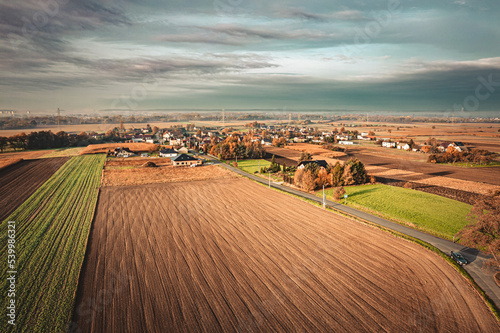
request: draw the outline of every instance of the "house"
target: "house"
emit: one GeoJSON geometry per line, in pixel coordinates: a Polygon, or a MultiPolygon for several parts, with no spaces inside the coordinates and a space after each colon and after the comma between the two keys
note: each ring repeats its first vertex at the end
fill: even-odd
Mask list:
{"type": "Polygon", "coordinates": [[[306,140],[304,138],[300,137],[294,137],[293,141],[297,143],[304,143],[306,140]]]}
{"type": "Polygon", "coordinates": [[[299,169],[303,169],[307,164],[314,163],[321,167],[327,168],[328,167],[328,163],[324,160],[312,160],[310,161],[303,161],[299,163],[297,168],[299,169]]]}
{"type": "Polygon", "coordinates": [[[437,149],[441,152],[445,152],[447,149],[449,145],[450,147],[451,143],[452,142],[444,142],[440,144],[437,147],[437,149]]]}
{"type": "Polygon", "coordinates": [[[172,149],[163,149],[159,151],[159,156],[162,157],[168,157],[170,158],[178,156],[178,152],[172,149]]]}
{"type": "Polygon", "coordinates": [[[398,143],[397,145],[397,149],[409,151],[411,148],[409,144],[407,143],[398,143]]]}
{"type": "Polygon", "coordinates": [[[339,144],[344,145],[352,145],[355,143],[352,141],[348,141],[342,140],[344,141],[338,141],[339,144]]]}
{"type": "Polygon", "coordinates": [[[383,142],[382,143],[382,147],[391,148],[396,148],[396,143],[394,142],[385,141],[383,142]]]}
{"type": "Polygon", "coordinates": [[[272,141],[269,139],[262,139],[261,142],[262,145],[270,146],[272,145],[272,141]]]}
{"type": "Polygon", "coordinates": [[[179,149],[177,149],[177,152],[180,154],[187,154],[189,150],[187,149],[189,148],[183,147],[179,149]]]}
{"type": "Polygon", "coordinates": [[[141,155],[139,156],[144,157],[149,157],[149,154],[147,153],[141,153],[141,155]]]}
{"type": "Polygon", "coordinates": [[[453,147],[456,151],[461,152],[467,151],[468,150],[462,142],[451,142],[448,147],[453,147]]]}
{"type": "Polygon", "coordinates": [[[181,154],[171,159],[172,160],[173,166],[190,166],[194,164],[199,165],[203,164],[201,160],[189,155],[185,154],[181,154]]]}
{"type": "Polygon", "coordinates": [[[181,144],[182,140],[181,139],[177,139],[171,138],[169,140],[169,145],[174,146],[182,145],[181,144]]]}
{"type": "Polygon", "coordinates": [[[129,157],[136,156],[136,154],[129,150],[131,149],[127,148],[122,148],[118,147],[114,150],[113,154],[114,156],[119,157],[129,157]]]}

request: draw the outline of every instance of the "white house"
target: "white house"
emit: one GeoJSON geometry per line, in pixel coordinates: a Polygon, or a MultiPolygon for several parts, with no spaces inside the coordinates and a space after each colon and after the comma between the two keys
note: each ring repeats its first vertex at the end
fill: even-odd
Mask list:
{"type": "Polygon", "coordinates": [[[397,145],[397,149],[409,151],[411,148],[409,144],[407,143],[398,143],[397,145]]]}
{"type": "Polygon", "coordinates": [[[344,145],[353,145],[354,143],[353,141],[341,140],[343,141],[338,141],[339,144],[344,145]]]}
{"type": "Polygon", "coordinates": [[[172,158],[178,156],[178,152],[172,149],[163,149],[159,151],[159,156],[161,157],[165,157],[172,158]]]}
{"type": "Polygon", "coordinates": [[[396,148],[396,143],[394,142],[384,141],[383,143],[382,141],[382,146],[388,148],[396,148]]]}

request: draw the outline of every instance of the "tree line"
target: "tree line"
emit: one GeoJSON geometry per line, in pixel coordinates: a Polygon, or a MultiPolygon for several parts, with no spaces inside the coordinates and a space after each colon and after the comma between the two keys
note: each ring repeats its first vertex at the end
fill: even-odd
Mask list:
{"type": "Polygon", "coordinates": [[[40,131],[27,134],[23,132],[9,137],[0,137],[0,151],[3,152],[7,147],[16,150],[28,150],[47,149],[71,147],[84,146],[91,144],[95,144],[107,142],[116,142],[122,140],[115,131],[108,131],[105,136],[99,139],[96,139],[83,132],[77,135],[71,135],[63,131],[53,133],[50,131],[40,131]]]}
{"type": "Polygon", "coordinates": [[[263,147],[259,141],[252,142],[252,135],[248,134],[242,137],[236,132],[228,136],[223,142],[215,143],[215,136],[210,143],[203,146],[203,150],[214,156],[218,156],[219,159],[225,160],[236,159],[236,158],[245,159],[249,158],[254,159],[262,158],[265,154],[263,147]]]}

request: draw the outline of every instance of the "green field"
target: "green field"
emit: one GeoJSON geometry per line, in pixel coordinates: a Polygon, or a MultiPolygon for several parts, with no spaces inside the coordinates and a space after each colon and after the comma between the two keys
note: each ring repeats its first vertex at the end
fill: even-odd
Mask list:
{"type": "Polygon", "coordinates": [[[74,156],[78,156],[80,152],[84,150],[87,147],[76,147],[72,148],[60,148],[56,150],[55,151],[43,156],[43,158],[62,157],[74,156]]]}
{"type": "MultiPolygon", "coordinates": [[[[259,161],[260,163],[260,167],[269,167],[271,163],[270,162],[263,159],[249,159],[247,160],[239,160],[238,163],[238,168],[246,172],[253,174],[256,172],[259,172],[259,161]]],[[[233,160],[229,162],[232,164],[233,160]]]]}
{"type": "MultiPolygon", "coordinates": [[[[8,218],[0,226],[0,258],[7,258],[7,221],[15,221],[15,261],[16,279],[15,298],[16,326],[8,325],[6,313],[9,300],[6,296],[8,291],[7,269],[3,268],[0,275],[2,300],[0,301],[3,311],[0,332],[63,332],[71,317],[80,271],[84,258],[87,240],[97,199],[103,165],[105,160],[105,155],[87,155],[74,157],[63,166],[8,218]]],[[[2,260],[3,264],[7,264],[7,260],[2,260]]]]}
{"type": "MultiPolygon", "coordinates": [[[[408,225],[434,235],[451,240],[458,231],[468,224],[466,217],[471,209],[470,205],[436,195],[410,189],[392,186],[378,184],[376,185],[368,185],[345,187],[346,192],[348,195],[347,204],[350,206],[408,225]]],[[[326,191],[328,200],[333,200],[332,196],[333,190],[329,189],[326,191]]],[[[321,197],[323,193],[320,191],[316,194],[321,197]]],[[[342,198],[341,203],[345,203],[342,198]]]]}

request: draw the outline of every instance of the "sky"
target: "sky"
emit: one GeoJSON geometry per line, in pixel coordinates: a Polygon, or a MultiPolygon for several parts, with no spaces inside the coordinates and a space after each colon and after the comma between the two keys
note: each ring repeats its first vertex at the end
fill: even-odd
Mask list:
{"type": "Polygon", "coordinates": [[[455,115],[488,112],[493,115],[500,114],[500,4],[497,0],[329,0],[325,1],[233,0],[184,1],[178,0],[32,0],[14,1],[0,0],[0,110],[9,110],[53,113],[59,107],[69,113],[83,113],[119,111],[132,112],[160,110],[221,109],[266,109],[286,111],[325,110],[348,112],[388,111],[413,113],[421,111],[455,115]]]}

